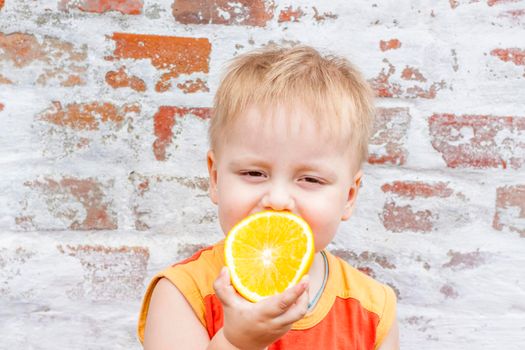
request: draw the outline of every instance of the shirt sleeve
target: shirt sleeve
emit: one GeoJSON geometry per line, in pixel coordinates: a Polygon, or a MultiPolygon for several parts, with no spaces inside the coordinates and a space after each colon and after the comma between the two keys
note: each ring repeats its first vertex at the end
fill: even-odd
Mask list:
{"type": "Polygon", "coordinates": [[[396,306],[397,302],[395,293],[391,287],[384,285],[383,287],[385,296],[384,303],[383,311],[380,317],[379,323],[377,328],[376,339],[374,346],[374,349],[378,349],[380,347],[391,328],[393,324],[396,317],[396,306]]]}

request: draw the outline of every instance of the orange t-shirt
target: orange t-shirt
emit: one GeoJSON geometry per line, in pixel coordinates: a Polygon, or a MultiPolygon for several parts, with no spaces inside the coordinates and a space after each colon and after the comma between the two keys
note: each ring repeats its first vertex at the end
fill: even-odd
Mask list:
{"type": "MultiPolygon", "coordinates": [[[[357,350],[378,349],[395,320],[396,298],[393,289],[374,280],[333,255],[327,252],[329,274],[324,291],[313,310],[302,319],[293,324],[292,329],[276,342],[269,346],[268,350],[289,350],[310,348],[327,350],[334,349],[357,350]]],[[[185,297],[211,339],[223,324],[223,313],[222,306],[213,289],[213,284],[224,264],[224,242],[201,250],[189,258],[166,269],[155,276],[148,287],[143,300],[138,326],[138,337],[143,342],[145,324],[152,292],[157,282],[162,278],[167,278],[178,288],[185,297]]]]}

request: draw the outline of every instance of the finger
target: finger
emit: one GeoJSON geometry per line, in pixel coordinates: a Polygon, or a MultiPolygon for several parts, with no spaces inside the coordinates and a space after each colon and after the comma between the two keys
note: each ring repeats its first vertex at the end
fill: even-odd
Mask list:
{"type": "Polygon", "coordinates": [[[282,314],[275,318],[275,321],[283,325],[289,325],[300,320],[306,315],[308,311],[309,297],[308,290],[305,290],[293,305],[287,310],[282,314]]]}
{"type": "Polygon", "coordinates": [[[280,294],[267,299],[263,300],[265,312],[266,315],[272,317],[276,317],[282,314],[288,310],[301,296],[308,288],[309,280],[309,276],[304,276],[302,280],[296,285],[286,290],[280,294]]]}
{"type": "Polygon", "coordinates": [[[214,282],[213,286],[215,291],[218,298],[224,306],[230,306],[235,302],[236,293],[231,283],[228,267],[223,267],[220,272],[219,276],[217,278],[214,282]]]}

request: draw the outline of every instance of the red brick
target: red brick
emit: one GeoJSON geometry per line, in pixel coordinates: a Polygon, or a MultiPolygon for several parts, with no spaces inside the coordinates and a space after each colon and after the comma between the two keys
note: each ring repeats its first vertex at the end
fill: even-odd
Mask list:
{"type": "Polygon", "coordinates": [[[382,221],[385,228],[393,232],[411,231],[418,232],[428,232],[432,231],[435,222],[438,218],[429,210],[414,211],[411,205],[399,206],[392,202],[385,204],[381,216],[382,221]]]}
{"type": "Polygon", "coordinates": [[[124,66],[117,71],[110,71],[106,74],[105,79],[108,84],[114,88],[130,87],[132,89],[139,92],[142,92],[146,91],[146,87],[145,82],[141,79],[135,76],[129,76],[126,71],[124,66]]]}
{"type": "Polygon", "coordinates": [[[511,62],[517,65],[525,65],[525,50],[517,48],[513,48],[503,49],[499,48],[491,51],[490,54],[497,57],[501,60],[505,62],[511,62]]]}
{"type": "Polygon", "coordinates": [[[5,107],[4,104],[0,103],[0,112],[3,111],[4,107],[5,107]]]}
{"type": "Polygon", "coordinates": [[[292,6],[288,6],[288,7],[281,10],[279,16],[278,21],[279,23],[288,22],[299,22],[299,19],[305,15],[305,14],[299,6],[295,10],[292,6]]]}
{"type": "Polygon", "coordinates": [[[9,79],[5,77],[1,74],[0,75],[0,85],[5,84],[14,84],[12,83],[14,82],[9,79]]]}
{"type": "Polygon", "coordinates": [[[190,93],[203,92],[209,92],[209,89],[205,81],[204,81],[199,78],[195,79],[197,80],[188,80],[183,83],[181,83],[177,84],[177,87],[186,94],[190,93]]]}
{"type": "Polygon", "coordinates": [[[55,80],[63,86],[68,86],[85,85],[85,74],[87,70],[87,46],[76,47],[71,43],[67,42],[51,37],[45,36],[41,44],[33,35],[22,33],[14,33],[6,35],[0,33],[0,62],[4,60],[12,62],[16,68],[11,77],[0,76],[0,80],[4,83],[12,83],[12,79],[16,79],[16,69],[23,69],[34,63],[36,64],[35,73],[35,82],[41,85],[50,85],[50,81],[55,80]],[[44,68],[40,68],[43,63],[44,68]],[[39,75],[39,70],[42,71],[39,75]]]}
{"type": "Polygon", "coordinates": [[[313,17],[315,21],[319,23],[324,21],[328,19],[337,19],[338,17],[338,15],[331,12],[325,12],[321,14],[319,12],[315,6],[313,6],[312,9],[314,10],[314,14],[313,17]]]}
{"type": "Polygon", "coordinates": [[[439,182],[431,184],[418,181],[395,181],[391,183],[384,184],[381,188],[384,193],[392,193],[398,196],[413,199],[417,197],[424,198],[434,197],[447,198],[453,194],[453,190],[448,187],[447,183],[439,182]]]}
{"type": "MultiPolygon", "coordinates": [[[[69,222],[68,228],[72,230],[113,230],[118,228],[116,212],[112,208],[111,202],[107,197],[105,191],[108,187],[91,178],[83,179],[65,177],[58,181],[47,178],[42,181],[38,180],[25,182],[25,186],[37,192],[39,196],[44,197],[48,212],[58,220],[69,222]],[[78,205],[82,206],[85,212],[84,214],[77,209],[78,205]]],[[[21,226],[27,218],[33,219],[35,215],[27,215],[27,213],[23,213],[19,217],[15,219],[21,226]]]]}
{"type": "Polygon", "coordinates": [[[370,80],[370,83],[375,92],[378,97],[400,97],[403,92],[400,85],[396,83],[391,83],[390,79],[396,71],[395,67],[385,59],[382,61],[388,64],[388,71],[385,72],[384,67],[377,77],[370,80]]]}
{"type": "Polygon", "coordinates": [[[173,135],[172,129],[175,124],[175,118],[182,118],[191,115],[203,119],[210,119],[210,108],[187,108],[179,107],[161,106],[158,110],[154,117],[154,131],[156,139],[153,145],[153,151],[157,160],[164,161],[167,159],[166,154],[166,148],[172,143],[173,135]]]}
{"type": "MultiPolygon", "coordinates": [[[[417,330],[421,332],[425,332],[429,329],[433,329],[436,327],[433,325],[435,320],[432,318],[424,316],[411,316],[406,318],[405,319],[407,324],[411,325],[412,326],[417,326],[417,330]]],[[[433,340],[437,338],[429,338],[431,337],[427,338],[433,340]]]]}
{"type": "Polygon", "coordinates": [[[440,292],[444,295],[446,299],[450,298],[455,299],[459,296],[458,292],[450,285],[448,284],[446,284],[441,287],[440,292]]]}
{"type": "Polygon", "coordinates": [[[28,65],[36,60],[43,60],[45,56],[42,46],[33,35],[20,33],[16,33],[5,35],[0,32],[0,48],[4,51],[0,56],[1,59],[6,59],[12,61],[16,68],[20,68],[28,65]]]}
{"type": "Polygon", "coordinates": [[[486,262],[488,255],[487,253],[483,253],[478,250],[473,252],[463,253],[451,250],[446,254],[450,257],[450,261],[442,265],[442,267],[447,268],[451,268],[455,270],[469,269],[473,269],[478,267],[486,262]]]}
{"type": "Polygon", "coordinates": [[[74,289],[68,291],[69,296],[75,300],[84,297],[93,300],[116,300],[135,299],[139,297],[143,291],[143,287],[144,281],[147,275],[147,268],[150,255],[148,248],[137,246],[128,246],[112,247],[96,245],[77,245],[73,246],[69,245],[58,245],[57,248],[59,252],[78,259],[83,269],[84,274],[81,283],[74,289]]]}
{"type": "Polygon", "coordinates": [[[501,231],[506,228],[511,231],[519,233],[521,237],[525,237],[525,185],[517,185],[513,186],[506,186],[497,188],[496,209],[493,221],[493,227],[497,230],[501,231]]]}
{"type": "MultiPolygon", "coordinates": [[[[16,283],[11,282],[16,279],[21,279],[21,272],[25,267],[25,265],[35,257],[36,253],[35,251],[29,250],[21,246],[13,246],[8,248],[0,247],[0,278],[2,279],[2,283],[0,283],[0,296],[5,296],[20,295],[20,285],[16,283]]],[[[34,284],[29,284],[26,286],[34,286],[29,288],[33,289],[38,285],[34,284]]]]}
{"type": "Polygon", "coordinates": [[[75,153],[82,153],[94,151],[96,155],[102,156],[103,151],[103,157],[110,156],[122,157],[139,156],[141,146],[141,142],[136,134],[135,123],[141,123],[141,105],[137,103],[132,103],[120,105],[102,101],[79,103],[74,103],[63,105],[58,101],[53,101],[51,106],[35,116],[35,121],[33,125],[43,147],[41,151],[44,156],[51,154],[58,157],[69,157],[75,153]],[[118,145],[126,144],[130,152],[124,155],[118,145]]]}
{"type": "Polygon", "coordinates": [[[459,0],[449,0],[449,3],[452,9],[454,9],[459,6],[459,0]]]}
{"type": "Polygon", "coordinates": [[[181,260],[182,259],[186,259],[191,257],[200,250],[201,250],[208,247],[208,245],[204,244],[199,244],[185,243],[180,245],[179,246],[177,250],[177,256],[179,256],[181,260]]]}
{"type": "Polygon", "coordinates": [[[511,10],[505,11],[499,14],[498,17],[504,17],[518,20],[524,17],[525,15],[525,9],[521,9],[517,10],[511,10]]]}
{"type": "Polygon", "coordinates": [[[68,104],[64,109],[59,101],[53,101],[53,106],[44,111],[37,116],[37,119],[46,121],[55,125],[69,128],[75,130],[98,130],[102,124],[111,124],[119,126],[124,122],[128,113],[133,112],[140,112],[140,107],[136,104],[126,104],[121,107],[118,107],[110,103],[99,102],[83,103],[78,104],[74,103],[68,104]]]}
{"type": "Polygon", "coordinates": [[[413,80],[422,82],[426,82],[427,80],[417,68],[409,67],[407,66],[403,71],[401,77],[402,79],[407,80],[413,80]]]}
{"type": "Polygon", "coordinates": [[[123,14],[132,15],[138,15],[142,13],[143,7],[143,0],[60,0],[58,7],[61,11],[66,11],[70,9],[78,9],[85,12],[95,13],[99,13],[99,14],[111,11],[117,11],[123,14]]]}
{"type": "Polygon", "coordinates": [[[275,5],[273,1],[263,0],[238,0],[234,1],[226,0],[175,0],[172,6],[173,15],[178,22],[185,24],[211,24],[234,25],[240,25],[264,27],[268,21],[273,18],[275,5]]]}
{"type": "Polygon", "coordinates": [[[391,39],[387,41],[380,40],[380,48],[383,52],[388,50],[392,50],[400,48],[402,44],[401,43],[398,39],[391,39]]]}
{"type": "MultiPolygon", "coordinates": [[[[437,96],[437,92],[447,86],[444,81],[437,82],[433,82],[430,84],[403,85],[397,82],[392,82],[391,79],[395,77],[396,69],[386,58],[382,61],[388,64],[388,71],[383,68],[377,77],[370,79],[369,82],[374,90],[377,97],[390,98],[418,98],[433,99],[437,96]]],[[[420,72],[418,77],[423,77],[420,72]]],[[[413,70],[417,70],[417,68],[410,68],[413,70]]],[[[403,75],[398,78],[403,79],[403,75]]]]}
{"type": "Polygon", "coordinates": [[[171,79],[176,78],[182,74],[190,74],[198,72],[204,73],[208,73],[211,48],[209,40],[205,38],[195,38],[121,33],[114,33],[111,39],[115,41],[116,46],[113,56],[107,57],[108,60],[127,59],[146,59],[151,61],[152,65],[163,73],[155,88],[157,92],[163,92],[168,90],[171,86],[171,79]]]}
{"type": "Polygon", "coordinates": [[[411,117],[408,108],[377,108],[373,132],[370,142],[370,153],[368,162],[372,164],[385,164],[402,165],[406,163],[407,152],[404,146],[411,117]]]}
{"type": "MultiPolygon", "coordinates": [[[[522,0],[487,0],[487,5],[490,7],[497,5],[509,3],[514,3],[524,1],[522,0]]],[[[469,4],[478,3],[482,1],[480,0],[470,0],[466,1],[466,0],[462,1],[458,0],[449,0],[449,3],[452,9],[453,9],[457,8],[460,4],[461,3],[465,3],[469,4]]]]}
{"type": "Polygon", "coordinates": [[[520,2],[523,0],[487,0],[487,2],[488,6],[492,6],[501,4],[510,3],[520,2]]]}
{"type": "Polygon", "coordinates": [[[390,261],[388,257],[384,255],[380,254],[374,252],[364,251],[358,254],[350,250],[344,249],[335,249],[330,251],[335,255],[346,261],[359,270],[364,273],[374,278],[376,275],[374,268],[389,269],[396,269],[396,265],[390,261]]]}
{"type": "Polygon", "coordinates": [[[448,167],[501,168],[505,169],[509,166],[515,169],[521,168],[525,160],[525,141],[522,137],[525,133],[525,117],[499,117],[487,115],[470,115],[434,114],[429,119],[429,126],[432,145],[441,154],[448,167]]]}
{"type": "Polygon", "coordinates": [[[153,185],[152,183],[157,185],[162,182],[173,182],[183,186],[189,189],[198,190],[202,192],[208,192],[209,183],[208,178],[204,177],[190,177],[192,178],[184,177],[169,176],[157,175],[147,176],[139,174],[134,172],[129,176],[128,180],[132,183],[136,190],[136,196],[143,197],[147,193],[152,190],[153,185]]]}
{"type": "Polygon", "coordinates": [[[394,232],[410,231],[417,232],[429,232],[435,230],[437,225],[448,225],[452,222],[457,225],[468,222],[468,215],[461,211],[464,207],[466,199],[462,193],[455,191],[449,187],[447,183],[441,182],[437,182],[431,183],[419,181],[396,181],[389,183],[385,183],[381,188],[387,197],[380,217],[385,228],[394,232]],[[439,220],[442,215],[445,220],[439,220]]]}

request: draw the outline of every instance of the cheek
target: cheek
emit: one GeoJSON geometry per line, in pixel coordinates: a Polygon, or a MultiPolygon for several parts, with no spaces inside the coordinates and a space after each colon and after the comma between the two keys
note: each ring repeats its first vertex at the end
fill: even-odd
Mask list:
{"type": "Polygon", "coordinates": [[[305,220],[309,223],[314,234],[316,245],[316,249],[320,250],[325,248],[327,244],[331,242],[335,235],[340,224],[343,211],[344,203],[340,196],[327,196],[333,200],[312,200],[307,207],[303,207],[301,214],[305,220]]]}
{"type": "Polygon", "coordinates": [[[220,183],[218,199],[218,211],[220,224],[224,234],[227,234],[232,227],[241,220],[250,214],[257,202],[256,197],[249,190],[238,185],[227,181],[220,183]]]}
{"type": "Polygon", "coordinates": [[[324,219],[318,216],[313,220],[309,220],[309,223],[314,234],[316,245],[324,246],[331,242],[337,231],[338,226],[340,222],[339,220],[335,221],[333,216],[328,217],[324,219]]]}

